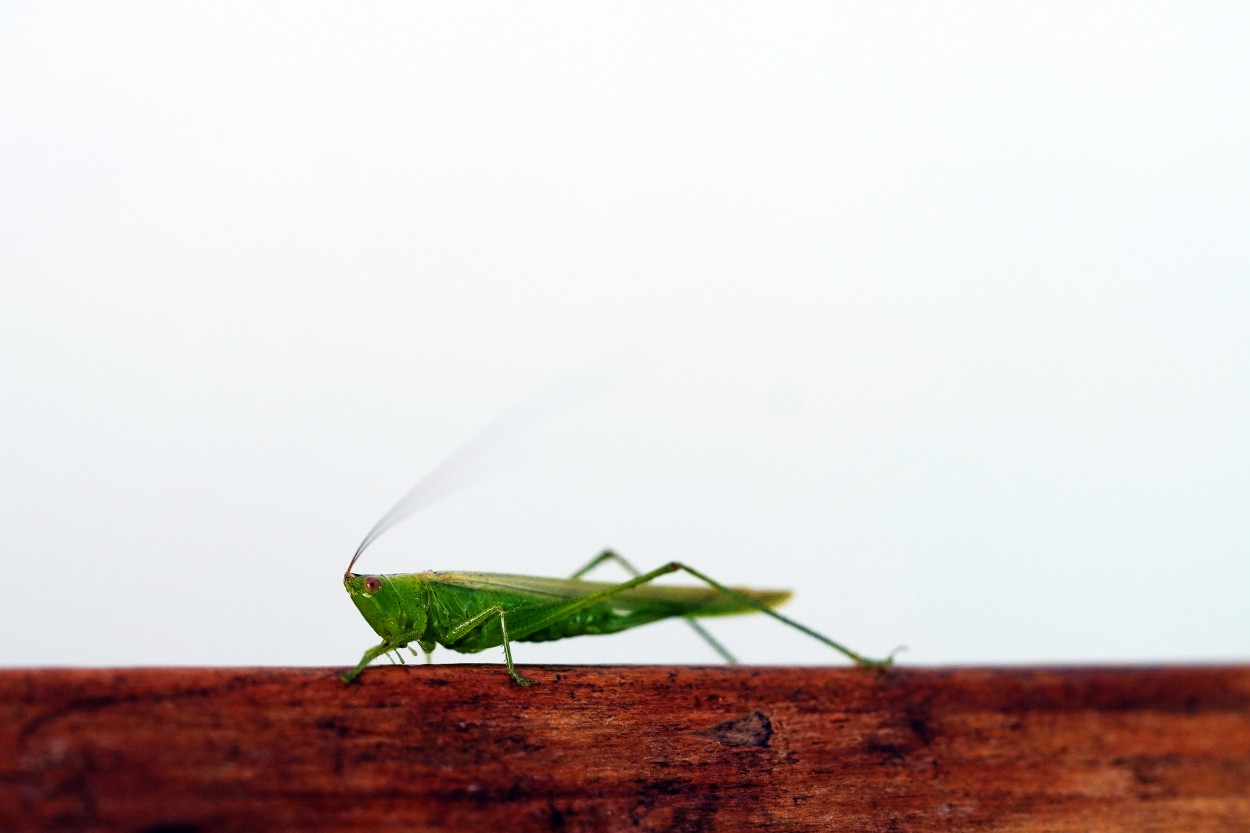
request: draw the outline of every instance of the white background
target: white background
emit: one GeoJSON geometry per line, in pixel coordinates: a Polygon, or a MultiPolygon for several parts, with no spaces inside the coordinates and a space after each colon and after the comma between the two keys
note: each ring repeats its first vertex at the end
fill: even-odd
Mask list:
{"type": "MultiPolygon", "coordinates": [[[[343,593],[339,576],[362,534],[409,485],[478,429],[536,390],[553,414],[510,440],[529,460],[457,493],[383,538],[361,561],[361,570],[477,569],[563,576],[609,544],[647,568],[679,557],[730,583],[796,588],[791,615],[871,655],[907,643],[906,663],[1246,660],[1250,653],[1250,16],[1244,3],[734,4],[713,3],[423,4],[5,4],[0,9],[0,531],[7,577],[0,607],[0,664],[350,664],[376,639],[343,593]]],[[[677,622],[615,636],[517,647],[518,662],[715,662],[713,654],[677,622]]],[[[711,628],[749,663],[837,663],[826,648],[759,616],[714,622],[711,628]]]]}

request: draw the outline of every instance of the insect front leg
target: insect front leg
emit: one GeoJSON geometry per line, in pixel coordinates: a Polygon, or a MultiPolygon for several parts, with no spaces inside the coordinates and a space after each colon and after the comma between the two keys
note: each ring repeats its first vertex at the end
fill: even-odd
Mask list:
{"type": "Polygon", "coordinates": [[[351,670],[340,675],[340,679],[347,683],[353,682],[373,660],[385,653],[387,653],[394,647],[388,642],[385,641],[367,650],[358,664],[351,670]]]}
{"type": "MultiPolygon", "coordinates": [[[[632,576],[636,578],[641,575],[640,571],[626,559],[612,550],[605,550],[572,575],[572,579],[580,578],[608,561],[614,561],[622,567],[632,576]]],[[[735,656],[730,652],[703,626],[693,617],[686,616],[683,618],[692,629],[698,635],[728,664],[738,664],[735,656]]]]}
{"type": "MultiPolygon", "coordinates": [[[[425,649],[423,645],[424,664],[428,665],[432,664],[432,649],[425,649]]],[[[421,656],[417,651],[410,646],[407,646],[408,650],[414,657],[421,656]]]]}
{"type": "Polygon", "coordinates": [[[401,635],[393,640],[386,640],[376,646],[367,650],[358,664],[351,670],[340,675],[340,679],[347,683],[354,681],[373,660],[394,650],[398,656],[398,648],[419,638],[420,634],[411,633],[401,635]]]}
{"type": "Polygon", "coordinates": [[[474,629],[497,616],[500,624],[505,661],[507,671],[515,682],[524,686],[530,685],[532,681],[521,676],[516,670],[511,654],[506,611],[501,607],[497,605],[485,609],[478,614],[453,628],[448,633],[448,642],[454,643],[474,629]]]}

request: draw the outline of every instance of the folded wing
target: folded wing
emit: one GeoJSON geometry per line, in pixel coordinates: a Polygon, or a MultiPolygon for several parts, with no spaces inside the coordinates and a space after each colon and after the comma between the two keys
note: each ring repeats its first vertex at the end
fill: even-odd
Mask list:
{"type": "MultiPolygon", "coordinates": [[[[710,587],[659,585],[652,583],[615,593],[603,601],[620,610],[637,610],[662,606],[674,614],[696,613],[702,616],[751,612],[757,609],[741,600],[710,587]]],[[[615,587],[618,583],[525,576],[505,574],[456,571],[425,573],[426,579],[445,584],[473,589],[503,591],[548,600],[582,598],[615,587]]],[[[792,596],[789,590],[735,588],[736,592],[769,607],[776,607],[792,596]]]]}

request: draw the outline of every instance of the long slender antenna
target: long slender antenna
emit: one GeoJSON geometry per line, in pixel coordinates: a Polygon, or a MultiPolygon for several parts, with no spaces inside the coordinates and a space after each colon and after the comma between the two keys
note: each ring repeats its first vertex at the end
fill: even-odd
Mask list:
{"type": "Polygon", "coordinates": [[[424,508],[479,479],[469,469],[470,463],[487,458],[507,440],[525,428],[577,404],[582,404],[623,382],[623,368],[604,368],[596,365],[593,372],[585,370],[541,388],[522,399],[470,438],[421,479],[392,506],[367,533],[351,558],[344,575],[345,579],[352,575],[352,569],[362,554],[378,537],[424,508]]]}
{"type": "Polygon", "coordinates": [[[365,550],[381,535],[423,509],[473,482],[476,478],[468,471],[467,466],[479,459],[527,424],[529,420],[514,421],[506,418],[515,415],[512,410],[488,425],[458,448],[407,491],[374,525],[364,537],[355,552],[345,572],[345,578],[351,575],[352,568],[365,550]]]}

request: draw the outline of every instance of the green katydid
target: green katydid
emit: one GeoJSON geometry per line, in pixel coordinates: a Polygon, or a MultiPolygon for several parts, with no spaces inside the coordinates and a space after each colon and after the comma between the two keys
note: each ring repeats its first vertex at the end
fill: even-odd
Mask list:
{"type": "Polygon", "coordinates": [[[357,666],[340,676],[350,683],[376,658],[393,653],[403,662],[400,650],[415,643],[425,651],[427,661],[437,644],[465,654],[502,646],[507,672],[517,684],[530,685],[514,666],[511,642],[546,641],[584,635],[613,633],[663,619],[681,617],[729,664],[737,660],[698,623],[695,618],[755,612],[763,613],[823,643],[865,668],[888,668],[894,656],[873,660],[773,610],[792,595],[789,590],[762,590],[729,587],[676,560],[643,574],[612,551],[605,551],[567,579],[473,572],[427,572],[394,574],[356,574],[351,571],[363,552],[378,536],[432,501],[433,487],[446,483],[454,463],[469,450],[467,446],[430,473],[381,518],[360,544],[344,573],[344,584],[355,606],[383,641],[365,652],[357,666]],[[634,576],[620,583],[585,581],[582,576],[607,561],[617,562],[634,576]],[[657,577],[681,571],[700,581],[705,586],[672,586],[651,584],[657,577]]]}

